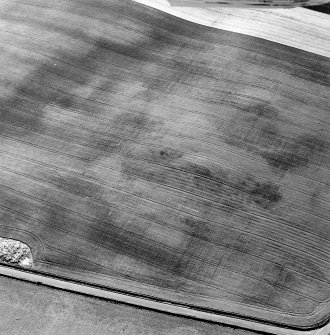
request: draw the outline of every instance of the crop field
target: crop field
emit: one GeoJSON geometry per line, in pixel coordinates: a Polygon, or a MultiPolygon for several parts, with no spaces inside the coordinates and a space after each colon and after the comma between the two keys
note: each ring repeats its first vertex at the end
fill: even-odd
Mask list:
{"type": "Polygon", "coordinates": [[[14,1],[0,0],[0,88],[0,237],[21,240],[32,249],[34,270],[170,302],[218,313],[223,312],[298,327],[313,327],[330,316],[330,156],[329,152],[330,136],[330,58],[253,37],[201,26],[127,0],[68,0],[57,2],[49,0],[14,1]]]}

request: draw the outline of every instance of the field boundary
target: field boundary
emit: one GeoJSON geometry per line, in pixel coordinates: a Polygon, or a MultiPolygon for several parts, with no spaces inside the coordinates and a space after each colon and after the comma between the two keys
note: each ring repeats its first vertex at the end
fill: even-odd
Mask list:
{"type": "Polygon", "coordinates": [[[327,319],[327,324],[315,329],[303,330],[282,327],[237,317],[223,314],[217,314],[182,306],[172,303],[158,301],[144,297],[123,292],[117,292],[113,290],[104,288],[70,279],[58,278],[55,276],[25,269],[21,269],[10,265],[0,264],[0,275],[54,288],[77,293],[126,304],[179,316],[215,323],[223,324],[227,325],[251,330],[259,332],[280,335],[330,335],[330,323],[327,319]]]}

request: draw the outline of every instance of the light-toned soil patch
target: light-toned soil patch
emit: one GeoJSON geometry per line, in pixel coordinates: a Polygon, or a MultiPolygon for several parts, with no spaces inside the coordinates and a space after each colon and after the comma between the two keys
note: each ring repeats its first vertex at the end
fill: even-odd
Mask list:
{"type": "Polygon", "coordinates": [[[30,268],[33,267],[33,261],[31,251],[29,247],[24,243],[16,240],[3,238],[0,237],[0,262],[8,264],[17,265],[22,267],[26,267],[30,268]]]}

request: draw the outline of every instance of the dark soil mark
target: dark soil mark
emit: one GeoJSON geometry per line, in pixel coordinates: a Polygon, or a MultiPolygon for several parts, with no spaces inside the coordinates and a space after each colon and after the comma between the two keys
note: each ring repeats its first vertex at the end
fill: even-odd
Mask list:
{"type": "MultiPolygon", "coordinates": [[[[197,276],[203,276],[202,266],[197,267],[195,257],[200,256],[201,250],[207,251],[207,245],[208,241],[206,224],[189,219],[183,219],[183,230],[186,231],[185,236],[186,241],[182,241],[182,248],[176,250],[151,240],[143,239],[143,232],[141,237],[131,232],[117,229],[114,227],[120,225],[121,215],[117,216],[116,221],[105,213],[99,215],[98,219],[104,228],[90,231],[87,239],[98,241],[121,254],[129,256],[148,265],[150,269],[150,275],[140,278],[136,273],[131,279],[140,281],[167,288],[181,288],[186,289],[185,284],[188,279],[193,279],[197,276]]],[[[138,231],[139,222],[136,222],[134,232],[138,231]]]]}
{"type": "Polygon", "coordinates": [[[252,196],[254,202],[266,209],[273,203],[275,203],[279,202],[282,198],[281,194],[279,192],[279,186],[269,182],[262,184],[261,185],[258,181],[251,190],[250,192],[252,196]]]}
{"type": "MultiPolygon", "coordinates": [[[[82,106],[82,98],[72,96],[67,94],[79,86],[83,87],[88,84],[92,76],[92,71],[94,71],[99,67],[102,60],[106,56],[103,47],[103,40],[96,40],[91,50],[86,53],[62,53],[60,51],[56,57],[62,61],[54,61],[54,59],[46,60],[30,73],[15,87],[13,92],[9,97],[1,99],[0,103],[1,109],[0,133],[6,133],[6,124],[9,122],[21,126],[26,126],[26,135],[34,131],[42,130],[43,127],[42,120],[44,113],[43,109],[50,104],[54,104],[66,109],[73,108],[78,108],[82,106]]],[[[93,113],[96,114],[95,108],[93,113]]]]}
{"type": "Polygon", "coordinates": [[[227,258],[228,264],[221,264],[224,266],[233,267],[235,268],[238,264],[238,260],[243,258],[246,256],[245,254],[253,253],[253,241],[244,233],[237,231],[231,229],[227,227],[223,227],[222,229],[218,229],[217,231],[213,233],[212,240],[219,243],[223,247],[227,249],[226,251],[231,255],[227,258]]]}
{"type": "MultiPolygon", "coordinates": [[[[273,264],[268,267],[266,267],[266,272],[269,276],[269,280],[272,284],[272,286],[278,286],[276,285],[292,287],[297,283],[294,273],[291,272],[282,265],[277,264],[273,264]]],[[[268,276],[267,277],[264,278],[268,278],[268,276]]]]}
{"type": "Polygon", "coordinates": [[[321,84],[325,86],[326,91],[329,88],[326,88],[326,87],[330,85],[330,70],[329,66],[324,65],[320,63],[316,65],[316,64],[311,63],[306,67],[291,67],[289,73],[297,78],[298,78],[314,83],[312,84],[317,83],[321,84]]]}
{"type": "Polygon", "coordinates": [[[213,267],[206,263],[210,261],[209,256],[209,252],[211,248],[210,240],[211,232],[206,222],[190,218],[184,218],[181,220],[187,232],[187,236],[188,240],[185,249],[182,254],[180,260],[176,265],[174,269],[175,274],[180,276],[186,277],[190,279],[197,279],[198,281],[208,276],[209,272],[209,267],[213,267]]]}
{"type": "Polygon", "coordinates": [[[73,277],[78,275],[76,273],[80,273],[78,279],[81,279],[82,277],[81,271],[85,270],[94,273],[109,275],[113,274],[110,270],[97,263],[92,260],[88,260],[81,257],[81,250],[78,248],[82,246],[72,246],[62,249],[69,250],[65,251],[52,246],[48,246],[47,251],[48,249],[47,255],[45,259],[46,262],[52,265],[48,271],[50,272],[55,270],[56,275],[56,268],[54,269],[52,268],[58,266],[65,269],[71,269],[73,273],[73,277]],[[75,274],[74,271],[77,271],[75,274]]]}
{"type": "Polygon", "coordinates": [[[122,152],[125,149],[128,153],[135,151],[129,147],[134,147],[145,134],[153,131],[156,125],[161,125],[161,121],[155,121],[150,118],[148,114],[142,111],[132,112],[126,112],[116,115],[108,121],[109,132],[108,136],[102,137],[91,134],[90,141],[92,145],[97,147],[100,150],[91,150],[86,153],[86,158],[90,163],[104,156],[109,156],[110,154],[122,152]]]}
{"type": "Polygon", "coordinates": [[[48,176],[49,182],[58,187],[65,190],[82,197],[90,197],[94,198],[99,197],[102,193],[102,188],[98,185],[91,182],[85,179],[77,177],[73,175],[65,176],[59,176],[56,175],[52,176],[48,176]]]}
{"type": "Polygon", "coordinates": [[[188,60],[192,63],[186,63],[189,61],[170,60],[164,59],[162,63],[158,64],[156,69],[155,77],[145,80],[144,86],[146,90],[141,97],[148,101],[157,98],[156,94],[173,92],[173,88],[175,84],[179,83],[183,85],[188,84],[188,88],[181,87],[177,89],[177,94],[181,94],[189,92],[191,88],[191,84],[189,84],[195,80],[198,80],[198,77],[208,77],[212,78],[214,74],[208,67],[199,63],[188,60]]]}
{"type": "Polygon", "coordinates": [[[258,118],[261,117],[271,120],[278,120],[278,114],[279,114],[277,109],[266,103],[259,103],[257,104],[249,105],[244,107],[243,110],[246,113],[250,113],[256,115],[258,118]]]}
{"type": "Polygon", "coordinates": [[[1,212],[0,217],[0,225],[1,223],[9,227],[11,226],[15,227],[17,226],[15,221],[16,217],[15,211],[21,211],[21,213],[23,209],[23,213],[29,209],[29,205],[28,203],[24,198],[20,197],[14,195],[5,188],[0,186],[0,202],[1,206],[0,208],[1,212]],[[12,212],[7,210],[10,209],[14,211],[12,212]]]}
{"type": "MultiPolygon", "coordinates": [[[[136,56],[134,47],[121,45],[117,43],[100,38],[91,44],[91,49],[85,53],[71,51],[59,52],[55,57],[61,61],[56,61],[52,59],[47,60],[30,73],[19,83],[10,96],[0,101],[1,110],[0,119],[0,133],[5,134],[11,131],[13,136],[18,136],[18,132],[7,126],[8,122],[21,127],[19,134],[38,136],[35,132],[46,130],[43,125],[45,113],[44,108],[51,104],[56,105],[63,109],[78,109],[85,115],[94,117],[103,112],[105,107],[98,104],[108,92],[118,91],[118,86],[124,78],[111,76],[111,61],[115,64],[124,54],[136,56]],[[100,87],[93,88],[92,102],[74,95],[75,89],[86,89],[94,77],[100,77],[103,81],[100,87]],[[109,66],[104,69],[108,62],[109,66]]],[[[146,112],[142,111],[127,111],[120,114],[115,114],[115,108],[108,107],[106,111],[107,117],[114,116],[105,122],[109,127],[108,136],[101,136],[91,132],[87,142],[91,146],[100,149],[90,150],[86,149],[82,155],[91,162],[105,155],[120,151],[128,143],[133,143],[142,134],[149,131],[153,126],[146,112]]],[[[59,129],[70,137],[70,127],[59,129]]],[[[53,131],[57,131],[55,125],[53,131]]]]}
{"type": "MultiPolygon", "coordinates": [[[[240,112],[234,116],[224,131],[226,137],[225,141],[229,144],[252,151],[256,151],[260,146],[263,150],[277,147],[281,143],[280,132],[278,128],[279,115],[277,110],[268,104],[262,103],[258,103],[245,106],[239,106],[240,112]]],[[[223,129],[219,129],[222,134],[223,129]]]]}
{"type": "Polygon", "coordinates": [[[309,163],[314,162],[318,163],[320,159],[326,152],[327,143],[318,136],[308,135],[301,135],[294,140],[290,142],[286,142],[282,147],[278,148],[278,150],[269,152],[262,152],[261,154],[266,160],[269,165],[277,169],[284,171],[292,171],[298,168],[306,167],[309,163]]]}
{"type": "Polygon", "coordinates": [[[44,222],[48,223],[46,224],[48,225],[43,228],[44,232],[46,232],[51,236],[57,236],[57,231],[61,229],[70,229],[68,218],[66,212],[58,208],[54,207],[55,208],[44,208],[46,209],[45,213],[47,214],[43,217],[44,222]]]}
{"type": "MultiPolygon", "coordinates": [[[[114,37],[112,40],[100,39],[97,43],[99,54],[107,55],[107,62],[112,66],[125,67],[126,71],[134,67],[135,71],[141,72],[141,77],[144,91],[136,96],[145,101],[151,101],[158,98],[158,94],[173,86],[173,84],[180,82],[190,82],[196,77],[201,76],[214,77],[214,72],[207,65],[207,61],[194,61],[191,56],[203,51],[208,45],[201,40],[196,43],[195,39],[190,37],[197,34],[195,31],[197,27],[191,26],[189,30],[189,35],[182,34],[182,24],[174,24],[173,20],[169,20],[164,17],[154,16],[150,16],[151,21],[150,26],[136,23],[136,16],[130,21],[128,16],[124,19],[109,9],[106,15],[106,21],[110,21],[115,25],[119,25],[124,33],[132,39],[132,43],[118,43],[114,37]],[[192,50],[189,56],[184,55],[184,60],[180,59],[180,50],[192,50]],[[132,24],[136,24],[138,29],[132,35],[132,24]],[[176,58],[172,57],[171,51],[176,52],[176,58]],[[128,24],[123,22],[128,20],[128,24]],[[191,35],[192,30],[195,34],[191,35]],[[150,75],[145,76],[146,72],[150,75]]],[[[81,29],[74,28],[52,23],[45,23],[37,19],[29,18],[29,24],[33,23],[48,30],[53,30],[90,44],[94,43],[93,39],[81,29]]],[[[91,51],[90,58],[98,58],[98,53],[91,51]]],[[[91,7],[91,11],[88,12],[88,16],[96,9],[91,7]]],[[[70,62],[70,56],[63,59],[70,62]]],[[[146,21],[141,16],[141,22],[146,21]]],[[[93,69],[87,63],[86,67],[93,69]]],[[[25,19],[20,17],[20,22],[25,19]]],[[[85,7],[78,10],[86,10],[85,7]]],[[[99,12],[97,17],[100,17],[99,12]]]]}
{"type": "Polygon", "coordinates": [[[290,254],[279,263],[264,265],[259,277],[272,287],[261,282],[251,287],[251,294],[243,299],[248,304],[260,306],[272,306],[280,309],[294,312],[295,311],[302,313],[302,309],[309,310],[313,302],[306,297],[289,291],[295,291],[302,294],[308,295],[305,289],[301,278],[308,280],[311,285],[317,289],[318,294],[313,296],[325,301],[328,298],[327,287],[324,283],[329,281],[319,266],[312,261],[307,257],[303,258],[290,254]],[[299,274],[310,276],[310,278],[302,277],[299,274]]]}
{"type": "Polygon", "coordinates": [[[186,191],[200,197],[202,202],[206,199],[215,201],[220,205],[225,212],[229,212],[253,205],[266,209],[270,209],[283,199],[280,191],[279,186],[270,181],[262,182],[257,181],[253,176],[238,174],[237,172],[216,167],[209,168],[200,164],[185,161],[175,153],[173,159],[161,158],[166,156],[165,151],[162,149],[156,160],[154,155],[148,155],[151,159],[143,152],[136,152],[133,158],[127,159],[124,163],[122,169],[122,173],[131,181],[137,178],[145,181],[146,183],[151,182],[160,184],[186,191]]]}
{"type": "Polygon", "coordinates": [[[130,151],[126,153],[126,157],[134,159],[143,160],[148,161],[146,162],[154,163],[167,166],[172,166],[183,157],[184,153],[182,150],[176,148],[159,146],[145,146],[147,145],[142,146],[136,145],[138,146],[131,146],[130,151]]]}
{"type": "Polygon", "coordinates": [[[183,166],[183,171],[194,174],[195,176],[194,177],[197,182],[199,181],[201,177],[203,178],[210,179],[214,178],[214,176],[211,172],[210,169],[204,166],[193,163],[187,163],[187,164],[183,166]]]}
{"type": "Polygon", "coordinates": [[[162,160],[169,161],[177,160],[183,156],[183,153],[179,150],[168,147],[167,147],[160,150],[159,151],[159,156],[160,156],[162,160]]]}
{"type": "Polygon", "coordinates": [[[231,178],[230,174],[224,170],[220,169],[216,171],[211,172],[209,168],[193,163],[187,163],[181,167],[182,171],[190,173],[185,176],[187,182],[191,180],[194,191],[195,194],[200,195],[206,194],[206,195],[211,195],[211,199],[215,199],[217,201],[222,205],[221,209],[226,212],[229,213],[237,209],[242,209],[242,200],[240,197],[240,191],[232,185],[231,178]]]}
{"type": "MultiPolygon", "coordinates": [[[[62,60],[54,65],[51,59],[42,63],[16,86],[12,95],[0,101],[1,112],[0,134],[9,133],[7,125],[12,123],[29,129],[22,135],[30,135],[43,129],[44,108],[51,103],[65,109],[78,110],[86,116],[95,117],[93,121],[108,129],[100,135],[92,132],[87,141],[88,146],[80,154],[90,163],[113,154],[119,154],[123,157],[122,178],[142,179],[153,188],[160,184],[183,190],[196,195],[195,205],[187,195],[187,204],[202,208],[207,212],[217,207],[230,214],[218,217],[217,229],[209,221],[188,217],[178,218],[176,223],[184,232],[181,246],[174,248],[145,238],[144,232],[150,220],[136,216],[126,219],[130,215],[119,210],[109,216],[110,203],[108,207],[102,197],[102,189],[82,179],[69,176],[51,177],[48,181],[69,192],[59,200],[64,191],[48,196],[48,200],[73,210],[82,209],[94,219],[83,218],[58,207],[32,203],[23,197],[13,197],[0,190],[1,204],[19,210],[27,215],[34,215],[45,223],[32,227],[46,241],[64,238],[58,243],[65,248],[66,254],[48,249],[47,260],[66,267],[103,273],[101,269],[74,257],[87,250],[83,248],[86,240],[95,245],[101,244],[105,246],[104,252],[94,261],[103,265],[105,254],[110,267],[112,255],[122,254],[147,264],[150,271],[144,275],[131,275],[130,279],[161,287],[185,290],[190,289],[188,282],[194,280],[206,283],[217,268],[209,262],[221,262],[221,252],[226,254],[221,265],[238,270],[244,260],[251,265],[250,253],[260,246],[248,235],[221,225],[221,221],[226,219],[238,209],[246,209],[247,214],[251,212],[251,207],[270,210],[283,200],[279,186],[271,181],[262,182],[253,177],[209,165],[185,161],[183,152],[169,146],[154,148],[149,151],[137,150],[140,140],[162,123],[148,114],[152,107],[148,102],[156,102],[160,95],[168,92],[185,97],[190,88],[176,83],[198,82],[199,78],[216,76],[204,60],[210,59],[213,54],[205,52],[205,59],[197,61],[194,55],[205,50],[207,44],[210,49],[215,45],[236,43],[251,48],[246,38],[221,32],[203,32],[193,24],[182,25],[181,20],[175,27],[170,24],[174,19],[153,19],[145,30],[145,10],[154,11],[141,6],[140,21],[142,33],[120,30],[127,40],[124,44],[102,38],[95,41],[79,28],[62,28],[60,22],[53,30],[85,43],[89,51],[58,52],[55,58],[62,60]],[[91,102],[69,94],[98,81],[102,76],[100,87],[91,90],[91,102]],[[135,80],[132,90],[134,96],[128,97],[120,84],[128,82],[127,73],[131,70],[141,74],[141,78],[135,80]],[[98,103],[113,97],[114,101],[125,101],[114,108],[98,103]],[[74,233],[83,235],[77,246],[72,242],[74,233]],[[160,33],[157,25],[174,32],[168,39],[166,31],[160,33]],[[81,205],[81,197],[103,199],[97,206],[91,199],[85,199],[81,205]],[[136,110],[117,112],[129,104],[136,110]],[[181,25],[185,32],[186,46],[181,39],[182,35],[181,25]],[[201,40],[206,39],[209,43],[193,41],[196,36],[201,40]],[[107,116],[96,121],[101,112],[107,116]],[[73,197],[69,190],[82,196],[73,197]],[[149,81],[143,73],[151,73],[149,81]],[[64,235],[62,230],[68,230],[71,234],[64,235]],[[193,47],[188,39],[191,34],[192,38],[193,47]]],[[[301,136],[291,141],[283,140],[278,110],[268,104],[252,104],[248,106],[238,106],[240,111],[232,120],[232,126],[226,134],[233,144],[260,154],[275,170],[290,171],[314,162],[325,150],[325,143],[316,136],[301,136]]],[[[247,297],[245,302],[256,304],[255,298],[261,306],[271,305],[289,311],[282,299],[289,289],[296,289],[300,284],[293,272],[287,268],[295,266],[289,262],[281,264],[263,265],[262,279],[270,283],[266,289],[260,281],[252,287],[250,301],[247,297]]],[[[25,223],[18,223],[18,215],[2,211],[0,219],[15,227],[25,223]]],[[[49,190],[36,184],[30,184],[37,197],[43,198],[49,190]]],[[[169,225],[171,220],[165,214],[161,219],[155,208],[154,220],[169,225]]],[[[316,276],[318,269],[307,263],[305,273],[316,276]]],[[[104,10],[109,25],[119,15],[104,10]]],[[[265,49],[265,40],[255,46],[265,49]]],[[[124,5],[126,20],[130,13],[124,5]]],[[[90,8],[97,8],[93,2],[90,8]]],[[[194,99],[201,98],[191,94],[194,99]]],[[[46,23],[44,28],[51,29],[46,23]]]]}
{"type": "Polygon", "coordinates": [[[276,109],[267,105],[261,104],[243,107],[244,113],[238,113],[225,130],[226,138],[227,143],[256,153],[266,160],[269,166],[278,171],[291,172],[307,167],[311,163],[319,163],[327,152],[328,143],[318,134],[301,134],[292,139],[281,131],[281,124],[286,120],[280,120],[276,109]]]}
{"type": "MultiPolygon", "coordinates": [[[[274,264],[266,265],[260,278],[266,281],[267,285],[261,281],[253,285],[248,295],[242,298],[242,302],[246,303],[250,305],[263,306],[272,306],[279,309],[284,309],[288,311],[293,310],[297,306],[287,306],[286,298],[289,294],[288,289],[294,290],[298,287],[298,283],[294,273],[286,268],[285,265],[274,264]]],[[[297,301],[302,298],[296,296],[297,301]]],[[[292,299],[287,299],[292,301],[292,299]]]]}

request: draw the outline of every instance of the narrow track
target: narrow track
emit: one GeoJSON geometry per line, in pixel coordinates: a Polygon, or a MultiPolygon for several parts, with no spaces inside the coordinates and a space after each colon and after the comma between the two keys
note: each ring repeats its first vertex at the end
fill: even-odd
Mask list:
{"type": "Polygon", "coordinates": [[[278,335],[330,335],[330,322],[324,326],[317,329],[304,331],[278,327],[257,322],[242,319],[238,317],[234,317],[218,314],[213,314],[173,304],[159,302],[123,293],[107,290],[86,284],[78,283],[74,281],[70,280],[59,279],[48,275],[37,274],[30,271],[19,269],[4,265],[0,265],[0,275],[15,278],[37,284],[41,284],[59,289],[96,297],[145,308],[159,311],[175,315],[187,317],[215,323],[224,324],[243,328],[255,331],[278,335]]]}

